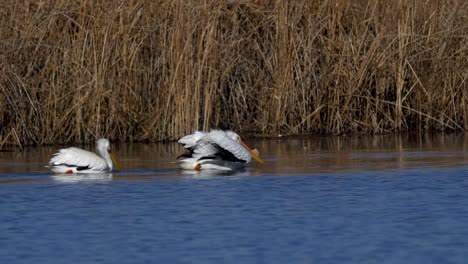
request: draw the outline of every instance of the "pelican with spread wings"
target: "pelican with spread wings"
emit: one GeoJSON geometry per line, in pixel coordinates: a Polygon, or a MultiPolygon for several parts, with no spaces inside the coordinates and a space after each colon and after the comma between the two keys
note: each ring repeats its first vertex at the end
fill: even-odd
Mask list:
{"type": "Polygon", "coordinates": [[[177,142],[183,145],[187,152],[179,156],[178,159],[179,164],[182,169],[191,170],[220,170],[227,171],[238,170],[244,168],[245,164],[250,162],[252,158],[264,165],[264,161],[260,158],[257,150],[252,150],[244,143],[242,141],[239,135],[232,131],[212,130],[209,132],[205,132],[197,131],[192,134],[183,137],[177,142]]]}
{"type": "Polygon", "coordinates": [[[95,153],[78,148],[72,147],[59,150],[51,159],[49,163],[49,167],[53,172],[69,174],[74,173],[98,173],[109,172],[113,170],[114,164],[119,168],[119,162],[110,150],[110,141],[104,138],[102,138],[97,140],[96,146],[99,156],[95,153]]]}

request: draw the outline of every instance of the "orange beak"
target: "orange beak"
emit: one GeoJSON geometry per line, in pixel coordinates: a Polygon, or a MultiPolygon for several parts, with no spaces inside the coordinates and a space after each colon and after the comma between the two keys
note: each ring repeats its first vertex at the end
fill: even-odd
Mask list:
{"type": "Polygon", "coordinates": [[[265,162],[259,157],[257,149],[256,151],[251,150],[246,144],[241,141],[238,142],[251,154],[251,155],[256,161],[262,164],[265,164],[265,162]]]}
{"type": "Polygon", "coordinates": [[[120,170],[121,168],[120,164],[116,157],[111,150],[108,150],[108,152],[110,156],[112,161],[115,166],[116,169],[120,170]]]}

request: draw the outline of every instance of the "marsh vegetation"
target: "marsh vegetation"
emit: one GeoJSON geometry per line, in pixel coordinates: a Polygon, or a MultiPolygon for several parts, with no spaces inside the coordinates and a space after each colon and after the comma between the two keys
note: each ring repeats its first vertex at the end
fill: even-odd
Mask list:
{"type": "Polygon", "coordinates": [[[468,36],[468,3],[464,1],[388,1],[378,0],[356,1],[157,1],[147,0],[125,1],[3,1],[0,6],[0,144],[39,144],[95,141],[95,137],[106,136],[112,140],[133,141],[150,141],[171,140],[197,129],[229,128],[245,134],[307,134],[380,133],[404,131],[463,130],[468,129],[468,36]]]}

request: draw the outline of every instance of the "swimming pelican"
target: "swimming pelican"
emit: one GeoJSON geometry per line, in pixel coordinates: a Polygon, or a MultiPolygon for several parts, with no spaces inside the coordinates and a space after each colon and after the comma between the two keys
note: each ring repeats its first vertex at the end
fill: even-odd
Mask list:
{"type": "Polygon", "coordinates": [[[92,152],[73,147],[59,150],[51,159],[49,163],[49,167],[53,172],[58,173],[99,173],[112,171],[114,163],[119,168],[119,163],[113,154],[110,149],[110,141],[104,138],[102,138],[97,140],[96,146],[99,156],[92,152]]]}
{"type": "Polygon", "coordinates": [[[183,137],[177,142],[183,145],[187,152],[178,157],[178,162],[182,169],[191,170],[225,170],[223,171],[238,170],[244,168],[245,164],[250,162],[253,158],[260,163],[264,165],[264,161],[260,158],[257,150],[252,150],[246,145],[242,141],[238,134],[232,131],[212,130],[209,132],[205,132],[197,131],[192,134],[183,137]]]}

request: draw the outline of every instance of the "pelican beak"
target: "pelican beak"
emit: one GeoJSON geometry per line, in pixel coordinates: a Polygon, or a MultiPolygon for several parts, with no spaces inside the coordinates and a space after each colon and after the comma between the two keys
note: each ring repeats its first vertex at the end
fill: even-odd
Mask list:
{"type": "Polygon", "coordinates": [[[241,141],[239,141],[242,146],[247,150],[256,161],[262,164],[265,164],[265,162],[259,157],[259,153],[257,149],[253,150],[250,149],[246,144],[241,141]]]}
{"type": "Polygon", "coordinates": [[[120,170],[121,168],[120,164],[113,152],[110,150],[108,150],[108,152],[110,156],[113,163],[114,165],[115,163],[115,168],[120,170]]]}

